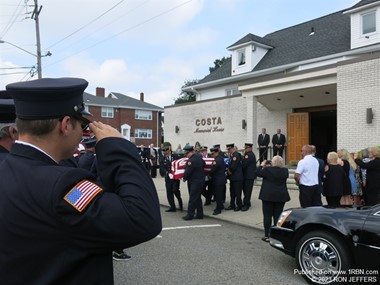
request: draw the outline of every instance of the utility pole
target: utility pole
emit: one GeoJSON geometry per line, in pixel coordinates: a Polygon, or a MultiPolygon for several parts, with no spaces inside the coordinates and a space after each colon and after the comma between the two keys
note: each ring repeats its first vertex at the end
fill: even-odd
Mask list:
{"type": "Polygon", "coordinates": [[[42,6],[40,7],[38,7],[38,0],[34,0],[35,6],[34,5],[34,10],[31,18],[35,20],[36,33],[37,53],[37,67],[38,79],[41,79],[42,77],[41,53],[40,33],[39,30],[39,15],[42,8],[42,6]]]}

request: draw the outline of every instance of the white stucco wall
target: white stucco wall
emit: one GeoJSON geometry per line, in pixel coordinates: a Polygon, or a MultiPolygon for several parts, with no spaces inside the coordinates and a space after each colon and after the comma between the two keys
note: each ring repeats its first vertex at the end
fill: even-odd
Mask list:
{"type": "Polygon", "coordinates": [[[337,84],[337,142],[338,148],[345,148],[352,153],[367,147],[376,146],[380,146],[380,58],[355,63],[349,64],[338,67],[337,84]],[[371,124],[366,123],[366,108],[372,108],[374,116],[371,124]]]}
{"type": "Polygon", "coordinates": [[[202,145],[210,147],[215,144],[220,144],[224,150],[226,144],[234,143],[241,149],[247,141],[247,130],[242,128],[242,120],[247,118],[247,108],[245,103],[245,99],[240,96],[230,96],[217,99],[197,102],[175,106],[165,107],[165,141],[169,141],[174,146],[181,144],[183,146],[187,143],[194,145],[197,140],[202,145]],[[177,125],[179,129],[179,133],[174,132],[177,125]]]}

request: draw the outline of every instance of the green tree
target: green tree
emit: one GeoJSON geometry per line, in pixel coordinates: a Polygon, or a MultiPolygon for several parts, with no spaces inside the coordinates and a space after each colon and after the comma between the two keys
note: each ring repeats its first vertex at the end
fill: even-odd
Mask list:
{"type": "Polygon", "coordinates": [[[180,94],[178,98],[176,98],[174,103],[176,104],[180,104],[185,103],[192,102],[196,101],[196,92],[190,91],[183,91],[182,89],[186,87],[188,87],[196,84],[200,81],[198,79],[194,79],[192,80],[188,80],[184,82],[184,84],[181,89],[182,90],[180,94]]]}
{"type": "Polygon", "coordinates": [[[224,57],[220,59],[216,59],[214,62],[214,67],[209,67],[209,69],[210,73],[211,73],[223,65],[230,57],[224,57]]]}

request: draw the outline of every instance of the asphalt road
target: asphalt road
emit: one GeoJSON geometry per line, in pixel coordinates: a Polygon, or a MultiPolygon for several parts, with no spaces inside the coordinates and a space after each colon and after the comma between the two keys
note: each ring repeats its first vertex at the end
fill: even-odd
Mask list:
{"type": "Polygon", "coordinates": [[[293,273],[296,266],[294,259],[273,248],[267,243],[260,241],[264,231],[258,230],[226,222],[208,218],[201,220],[184,221],[180,218],[185,214],[180,212],[166,213],[164,207],[161,209],[164,229],[159,236],[148,242],[126,250],[126,253],[133,257],[127,261],[114,261],[115,285],[131,284],[135,285],[144,284],[166,285],[183,284],[187,285],[198,284],[277,284],[287,284],[292,285],[307,284],[300,275],[293,273]]]}

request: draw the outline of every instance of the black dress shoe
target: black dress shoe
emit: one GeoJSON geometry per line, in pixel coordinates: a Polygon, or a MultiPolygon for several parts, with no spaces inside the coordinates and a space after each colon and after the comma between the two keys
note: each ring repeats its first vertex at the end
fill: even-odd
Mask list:
{"type": "Polygon", "coordinates": [[[201,216],[196,215],[194,218],[195,219],[203,219],[203,215],[201,216]]]}
{"type": "Polygon", "coordinates": [[[221,211],[219,210],[214,210],[212,214],[212,215],[216,215],[221,214],[221,211]]]}
{"type": "Polygon", "coordinates": [[[236,212],[241,210],[241,207],[237,207],[233,210],[236,212]]]}
{"type": "Polygon", "coordinates": [[[229,206],[224,209],[226,210],[235,210],[235,207],[229,206]]]}
{"type": "Polygon", "coordinates": [[[183,217],[182,218],[182,219],[188,221],[193,219],[193,217],[188,215],[187,215],[183,217]]]}
{"type": "Polygon", "coordinates": [[[243,206],[241,209],[241,211],[246,211],[250,208],[249,207],[243,206]]]}
{"type": "Polygon", "coordinates": [[[165,211],[167,212],[176,212],[176,209],[175,209],[170,208],[165,211]]]}

